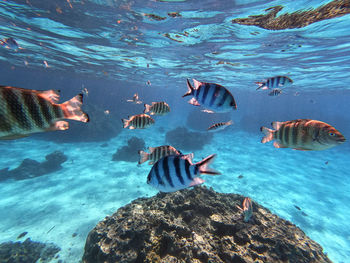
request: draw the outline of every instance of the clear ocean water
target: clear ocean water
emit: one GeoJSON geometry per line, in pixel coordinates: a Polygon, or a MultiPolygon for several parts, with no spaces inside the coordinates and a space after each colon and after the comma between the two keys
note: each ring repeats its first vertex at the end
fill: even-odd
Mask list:
{"type": "Polygon", "coordinates": [[[206,180],[205,185],[219,192],[240,194],[247,196],[300,227],[309,237],[320,244],[334,263],[349,262],[350,252],[350,149],[349,142],[324,151],[300,151],[274,148],[271,142],[262,145],[260,126],[270,127],[270,122],[307,118],[324,121],[334,126],[349,140],[350,136],[350,14],[315,22],[303,27],[272,30],[254,26],[232,23],[233,19],[266,14],[265,9],[276,6],[283,6],[279,15],[318,8],[332,1],[265,1],[243,0],[230,1],[198,0],[133,0],[50,0],[0,1],[0,39],[14,38],[19,45],[19,49],[0,46],[0,84],[36,90],[61,89],[61,101],[65,101],[79,93],[84,92],[84,109],[91,117],[89,124],[71,122],[70,130],[43,133],[16,140],[0,141],[0,169],[16,169],[26,157],[42,163],[47,155],[55,151],[62,151],[68,158],[60,170],[41,176],[22,180],[0,179],[0,242],[13,241],[24,231],[33,241],[52,242],[61,248],[58,257],[51,262],[79,262],[82,256],[86,238],[89,232],[98,222],[135,198],[155,195],[157,191],[146,184],[146,178],[151,166],[147,164],[137,166],[137,162],[112,161],[112,155],[134,136],[143,139],[147,147],[167,144],[166,133],[181,126],[204,135],[207,127],[215,122],[233,120],[234,124],[222,131],[214,133],[211,141],[203,143],[203,149],[193,151],[196,162],[210,154],[217,153],[213,167],[221,172],[220,176],[201,176],[206,180]],[[186,78],[221,84],[231,91],[238,105],[237,111],[224,114],[212,114],[201,112],[204,108],[191,105],[181,96],[187,91],[186,78]],[[172,108],[168,115],[155,117],[157,123],[148,129],[137,130],[122,129],[121,119],[144,111],[143,103],[166,101],[172,108]],[[269,96],[267,91],[257,89],[255,82],[278,75],[287,75],[295,81],[278,96],[269,96]],[[143,104],[135,104],[125,102],[137,92],[143,104]]]}

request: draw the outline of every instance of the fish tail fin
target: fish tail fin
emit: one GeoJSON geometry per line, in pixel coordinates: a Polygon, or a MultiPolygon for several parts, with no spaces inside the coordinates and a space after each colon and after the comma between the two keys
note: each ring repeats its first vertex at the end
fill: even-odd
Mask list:
{"type": "Polygon", "coordinates": [[[189,80],[187,78],[187,85],[188,89],[187,93],[186,93],[181,97],[185,97],[193,94],[194,90],[194,89],[191,84],[189,80]]]}
{"type": "Polygon", "coordinates": [[[144,103],[145,110],[144,108],[144,113],[146,113],[150,111],[151,105],[145,104],[144,103]]]}
{"type": "Polygon", "coordinates": [[[65,102],[61,104],[59,104],[63,112],[64,116],[64,118],[84,122],[89,122],[89,116],[85,113],[82,111],[81,107],[83,103],[83,94],[79,94],[74,97],[68,101],[65,102]]]}
{"type": "Polygon", "coordinates": [[[213,175],[217,175],[221,174],[220,172],[216,171],[216,170],[209,167],[209,166],[213,161],[216,156],[216,154],[212,154],[201,161],[195,164],[199,168],[199,172],[205,174],[213,175]]]}
{"type": "Polygon", "coordinates": [[[271,129],[265,127],[261,127],[260,130],[266,135],[262,138],[261,143],[265,143],[270,141],[273,140],[275,131],[271,129]]]}
{"type": "Polygon", "coordinates": [[[130,121],[127,119],[122,119],[123,124],[123,128],[127,128],[129,125],[130,121]]]}
{"type": "Polygon", "coordinates": [[[147,152],[140,150],[139,149],[138,154],[140,155],[140,159],[138,163],[139,164],[141,164],[147,161],[149,156],[149,154],[147,152]]]}
{"type": "Polygon", "coordinates": [[[256,82],[254,83],[258,85],[258,86],[256,90],[257,90],[263,87],[263,82],[256,82]]]}

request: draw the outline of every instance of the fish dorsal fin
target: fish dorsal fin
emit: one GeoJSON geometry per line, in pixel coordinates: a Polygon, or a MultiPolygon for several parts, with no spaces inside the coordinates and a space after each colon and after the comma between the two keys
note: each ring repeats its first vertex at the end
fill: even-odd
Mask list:
{"type": "Polygon", "coordinates": [[[272,125],[273,129],[278,130],[281,126],[283,123],[284,122],[280,122],[276,121],[271,123],[273,124],[272,125]]]}
{"type": "Polygon", "coordinates": [[[60,95],[60,91],[56,90],[49,90],[45,91],[42,91],[38,92],[38,95],[43,98],[51,102],[52,103],[58,103],[59,101],[60,95]]]}
{"type": "Polygon", "coordinates": [[[197,79],[193,79],[194,85],[194,89],[198,89],[198,88],[202,83],[201,82],[196,80],[197,79]]]}
{"type": "Polygon", "coordinates": [[[155,147],[150,147],[148,148],[150,153],[154,153],[153,152],[155,149],[155,147]]]}
{"type": "Polygon", "coordinates": [[[193,164],[193,161],[192,161],[194,157],[194,154],[192,153],[186,155],[183,155],[182,159],[183,158],[184,160],[188,160],[191,165],[193,164]]]}

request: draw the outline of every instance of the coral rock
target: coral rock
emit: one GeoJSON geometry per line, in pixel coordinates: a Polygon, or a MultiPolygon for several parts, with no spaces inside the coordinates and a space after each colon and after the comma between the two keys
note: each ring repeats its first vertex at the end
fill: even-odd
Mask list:
{"type": "Polygon", "coordinates": [[[226,262],[249,263],[262,262],[327,263],[331,262],[323,252],[321,246],[311,240],[295,225],[272,214],[265,208],[253,202],[254,214],[251,220],[245,224],[242,214],[236,205],[240,205],[245,197],[234,194],[221,194],[203,187],[197,187],[171,193],[160,193],[151,198],[140,198],[121,208],[114,215],[104,218],[89,234],[86,242],[83,263],[116,262],[144,262],[148,263],[161,262],[206,262],[217,263],[226,262]]]}

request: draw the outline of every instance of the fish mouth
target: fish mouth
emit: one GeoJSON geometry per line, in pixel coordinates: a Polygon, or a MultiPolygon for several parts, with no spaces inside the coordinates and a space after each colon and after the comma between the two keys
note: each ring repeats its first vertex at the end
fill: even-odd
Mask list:
{"type": "Polygon", "coordinates": [[[346,141],[345,137],[341,138],[338,138],[337,141],[339,143],[344,143],[346,141]]]}

